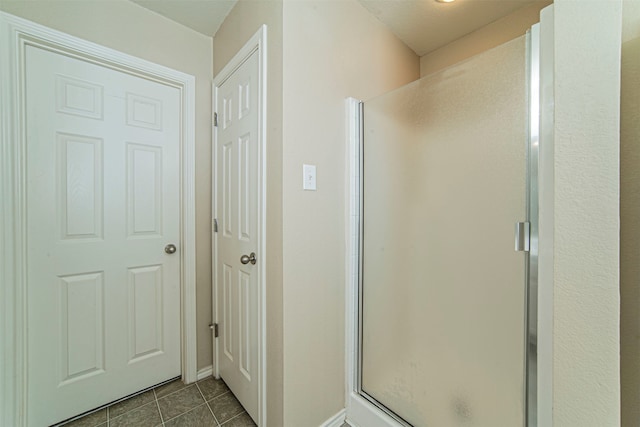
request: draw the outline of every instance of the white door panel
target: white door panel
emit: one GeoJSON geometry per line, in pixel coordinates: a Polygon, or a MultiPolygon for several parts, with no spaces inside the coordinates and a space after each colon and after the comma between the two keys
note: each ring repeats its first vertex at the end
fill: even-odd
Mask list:
{"type": "Polygon", "coordinates": [[[27,141],[28,341],[28,425],[41,426],[57,422],[180,374],[180,257],[164,253],[165,244],[180,244],[180,94],[178,89],[35,47],[28,47],[26,61],[27,141]]]}
{"type": "Polygon", "coordinates": [[[217,247],[215,265],[219,330],[218,351],[219,373],[255,421],[258,416],[258,295],[259,290],[258,265],[240,263],[241,256],[255,253],[260,264],[258,229],[258,78],[258,54],[254,53],[217,89],[215,110],[219,116],[216,140],[215,213],[220,228],[215,238],[217,247]]]}

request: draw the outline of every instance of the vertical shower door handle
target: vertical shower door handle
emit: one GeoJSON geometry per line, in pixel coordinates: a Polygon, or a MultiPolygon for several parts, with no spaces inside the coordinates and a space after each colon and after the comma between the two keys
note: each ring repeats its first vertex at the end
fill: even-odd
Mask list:
{"type": "Polygon", "coordinates": [[[528,252],[530,247],[530,222],[517,222],[515,225],[515,251],[524,252],[528,252]]]}

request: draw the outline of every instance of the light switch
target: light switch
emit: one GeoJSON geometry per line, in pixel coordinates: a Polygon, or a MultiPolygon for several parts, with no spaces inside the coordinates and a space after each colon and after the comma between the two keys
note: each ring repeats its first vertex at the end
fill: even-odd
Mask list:
{"type": "Polygon", "coordinates": [[[303,189],[307,190],[316,191],[316,165],[311,165],[303,164],[303,189]]]}

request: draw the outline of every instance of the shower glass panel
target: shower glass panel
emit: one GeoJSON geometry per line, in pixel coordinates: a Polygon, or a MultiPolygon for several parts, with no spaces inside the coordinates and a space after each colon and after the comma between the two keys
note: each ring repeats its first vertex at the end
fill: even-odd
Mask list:
{"type": "Polygon", "coordinates": [[[514,223],[526,220],[526,155],[528,122],[526,40],[524,36],[363,104],[362,195],[360,393],[385,408],[403,421],[414,426],[457,427],[525,426],[526,255],[514,250],[514,223]]]}

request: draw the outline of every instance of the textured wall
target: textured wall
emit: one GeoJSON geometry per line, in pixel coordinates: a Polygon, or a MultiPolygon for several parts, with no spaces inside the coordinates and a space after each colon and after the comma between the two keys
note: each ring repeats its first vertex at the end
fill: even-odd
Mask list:
{"type": "Polygon", "coordinates": [[[621,1],[575,0],[558,0],[554,3],[555,13],[555,172],[555,222],[553,360],[554,425],[563,427],[584,426],[618,426],[620,422],[619,326],[619,110],[620,88],[621,1]]]}
{"type": "Polygon", "coordinates": [[[196,76],[196,260],[198,368],[211,366],[212,342],[209,326],[211,315],[211,273],[210,264],[211,252],[210,217],[211,195],[211,109],[212,39],[126,0],[96,1],[71,1],[67,0],[41,1],[1,0],[0,5],[1,10],[98,44],[196,76]]]}

